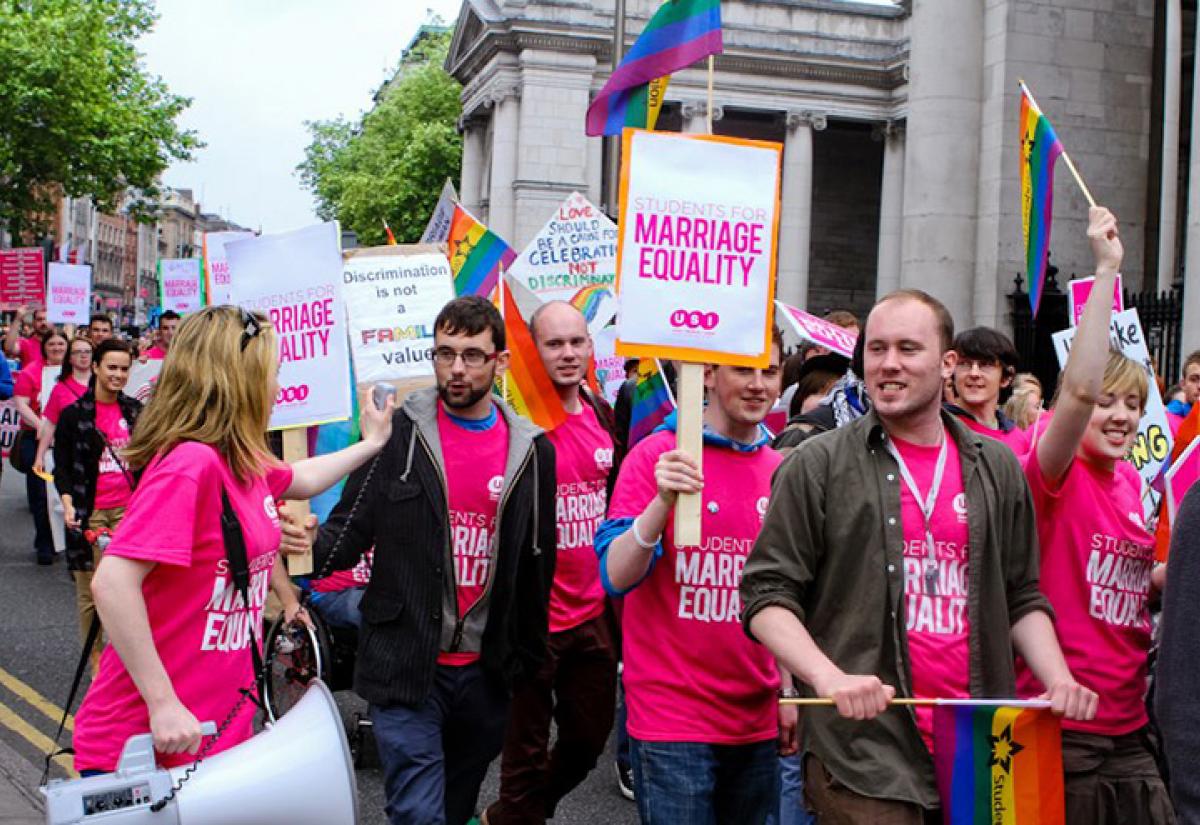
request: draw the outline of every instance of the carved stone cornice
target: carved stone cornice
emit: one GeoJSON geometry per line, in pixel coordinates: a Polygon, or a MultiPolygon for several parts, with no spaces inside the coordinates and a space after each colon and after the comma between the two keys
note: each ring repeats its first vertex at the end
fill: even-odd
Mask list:
{"type": "Polygon", "coordinates": [[[794,130],[803,125],[809,126],[815,131],[824,131],[828,124],[826,113],[812,110],[798,110],[786,112],[784,122],[788,131],[794,130]]]}
{"type": "Polygon", "coordinates": [[[906,121],[901,119],[889,119],[889,120],[873,123],[872,128],[871,137],[873,141],[880,142],[884,142],[888,140],[899,139],[904,136],[906,128],[906,121]]]}
{"type": "MultiPolygon", "coordinates": [[[[707,101],[701,100],[696,100],[692,101],[686,101],[681,104],[681,111],[685,120],[690,120],[694,118],[706,118],[708,113],[708,106],[707,101]]],[[[722,119],[724,115],[724,110],[722,105],[714,103],[713,108],[713,122],[718,121],[722,119]]]]}

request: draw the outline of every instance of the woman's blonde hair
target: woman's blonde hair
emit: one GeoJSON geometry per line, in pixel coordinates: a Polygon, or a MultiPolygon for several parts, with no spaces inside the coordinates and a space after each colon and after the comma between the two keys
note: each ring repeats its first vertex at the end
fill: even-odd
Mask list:
{"type": "Polygon", "coordinates": [[[131,442],[123,454],[133,468],[144,468],[155,456],[165,453],[181,442],[193,441],[211,445],[219,451],[239,481],[264,472],[264,466],[274,461],[267,444],[266,435],[273,402],[271,388],[277,367],[276,338],[265,316],[230,306],[212,306],[190,315],[180,323],[145,411],[139,417],[131,442]]]}
{"type": "Polygon", "coordinates": [[[1023,429],[1027,428],[1032,425],[1040,413],[1042,401],[1042,387],[1040,381],[1032,373],[1018,373],[1013,380],[1011,396],[1004,406],[1005,415],[1023,429]],[[1038,403],[1033,403],[1032,393],[1033,389],[1038,392],[1038,403]]]}
{"type": "Polygon", "coordinates": [[[1143,366],[1115,349],[1110,349],[1102,381],[1102,392],[1112,394],[1118,397],[1133,393],[1138,396],[1141,411],[1144,412],[1147,406],[1149,390],[1149,379],[1143,366]]]}

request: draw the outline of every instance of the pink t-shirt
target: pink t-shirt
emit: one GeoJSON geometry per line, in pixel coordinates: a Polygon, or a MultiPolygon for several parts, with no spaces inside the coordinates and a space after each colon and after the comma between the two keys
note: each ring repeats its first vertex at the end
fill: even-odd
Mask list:
{"type": "MultiPolygon", "coordinates": [[[[504,417],[497,412],[494,424],[485,430],[473,430],[454,422],[438,403],[438,426],[448,488],[450,526],[455,573],[458,614],[461,619],[487,590],[495,548],[494,532],[498,506],[503,490],[508,448],[508,428],[504,417]]],[[[478,661],[479,653],[442,651],[438,656],[438,664],[460,666],[478,661]]]]}
{"type": "MultiPolygon", "coordinates": [[[[649,741],[680,741],[716,744],[744,744],[774,738],[778,729],[777,701],[778,675],[771,653],[745,636],[740,623],[741,605],[738,589],[745,561],[760,530],[770,494],[770,479],[782,457],[767,447],[748,453],[706,445],[703,452],[702,546],[675,547],[673,536],[673,516],[668,519],[662,541],[663,552],[644,581],[623,597],[623,640],[624,674],[630,736],[649,741]]],[[[676,448],[676,434],[662,430],[641,440],[624,460],[612,498],[609,518],[635,518],[657,494],[653,467],[662,453],[676,448]]]]}
{"type": "Polygon", "coordinates": [[[332,593],[359,587],[363,587],[369,583],[372,568],[374,547],[361,556],[358,563],[352,569],[336,571],[322,579],[316,579],[311,582],[312,591],[320,593],[332,593]]]}
{"type": "MultiPolygon", "coordinates": [[[[1122,735],[1148,724],[1144,704],[1151,632],[1150,616],[1147,606],[1155,544],[1143,521],[1139,474],[1129,462],[1118,462],[1115,473],[1108,473],[1077,457],[1072,463],[1057,492],[1049,489],[1033,452],[1024,463],[1035,507],[1041,552],[1040,587],[1055,611],[1057,636],[1074,679],[1098,693],[1100,699],[1095,719],[1089,722],[1063,720],[1063,728],[1105,735],[1122,735]]],[[[1044,690],[1036,678],[1024,666],[1018,676],[1021,695],[1038,695],[1044,690]]]]}
{"type": "Polygon", "coordinates": [[[32,336],[20,339],[19,346],[19,356],[21,369],[23,370],[31,366],[41,365],[44,359],[41,348],[41,339],[35,336],[32,336]]]}
{"type": "Polygon", "coordinates": [[[52,388],[43,413],[44,417],[52,423],[57,425],[62,410],[79,400],[87,391],[87,385],[78,381],[72,376],[68,376],[65,381],[57,381],[52,388]]]}
{"type": "MultiPolygon", "coordinates": [[[[31,366],[21,369],[14,377],[14,396],[26,397],[34,414],[41,415],[41,406],[40,402],[43,368],[43,364],[39,362],[31,366]]],[[[33,428],[28,426],[22,418],[19,429],[32,432],[33,428]]]]}
{"type": "Polygon", "coordinates": [[[556,500],[557,558],[549,606],[549,630],[553,633],[572,629],[601,614],[604,608],[604,594],[594,548],[594,535],[606,512],[608,475],[612,468],[613,446],[611,438],[601,426],[589,404],[582,404],[582,409],[547,435],[556,450],[557,495],[556,500]]]}
{"type": "MultiPolygon", "coordinates": [[[[275,501],[290,485],[293,471],[285,465],[274,466],[263,476],[240,485],[214,447],[186,441],[149,465],[106,554],[155,563],[142,587],[155,647],[180,701],[201,721],[222,722],[238,700],[240,689],[251,686],[254,680],[249,631],[252,622],[259,639],[263,607],[281,535],[275,501]],[[227,492],[244,532],[251,579],[249,612],[231,581],[220,522],[222,486],[227,492]]],[[[148,710],[113,646],[104,649],[98,672],[76,716],[74,738],[76,770],[113,770],[128,737],[150,731],[148,710]]],[[[210,753],[223,751],[251,737],[255,706],[247,702],[210,753]]],[[[160,767],[188,764],[195,758],[187,753],[157,756],[160,767]]]]}
{"type": "Polygon", "coordinates": [[[144,357],[148,360],[163,360],[166,356],[166,350],[162,349],[159,345],[155,344],[149,348],[144,353],[144,357]]]}
{"type": "Polygon", "coordinates": [[[128,505],[132,493],[123,459],[119,463],[120,451],[130,442],[130,431],[128,423],[123,417],[119,406],[116,402],[106,403],[96,402],[96,426],[108,443],[100,452],[94,505],[93,510],[108,509],[128,505]]]}
{"type": "Polygon", "coordinates": [[[1030,435],[1024,430],[1015,426],[1007,432],[989,427],[979,422],[969,415],[957,415],[958,420],[975,432],[997,440],[1007,445],[1019,458],[1023,458],[1030,450],[1030,435]]]}
{"type": "MultiPolygon", "coordinates": [[[[937,557],[937,575],[932,590],[927,582],[928,548],[922,511],[901,473],[895,477],[901,492],[901,518],[903,527],[907,641],[912,670],[914,696],[918,698],[964,698],[969,696],[969,624],[967,607],[969,556],[969,522],[958,445],[947,432],[943,476],[930,523],[937,557]]],[[[923,498],[928,497],[934,479],[940,447],[916,445],[893,437],[894,442],[923,498]]],[[[917,725],[929,749],[933,748],[933,708],[916,707],[917,725]]]]}

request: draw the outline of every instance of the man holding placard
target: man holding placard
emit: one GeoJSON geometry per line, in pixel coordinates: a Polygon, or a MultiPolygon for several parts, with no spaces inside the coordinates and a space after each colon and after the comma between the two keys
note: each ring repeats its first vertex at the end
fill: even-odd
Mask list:
{"type": "Polygon", "coordinates": [[[942,387],[955,368],[953,322],[945,306],[924,292],[903,290],[884,297],[870,314],[863,334],[865,383],[873,409],[851,424],[800,444],[776,475],[770,507],[741,582],[745,628],[818,697],[832,699],[837,709],[817,709],[805,715],[805,789],[818,821],[920,823],[940,805],[932,761],[932,709],[888,708],[893,697],[1011,697],[1015,695],[1014,646],[1045,686],[1055,712],[1083,720],[1095,715],[1096,694],[1077,683],[1065,664],[1038,581],[1037,536],[1031,497],[1018,461],[1006,446],[973,432],[941,407],[942,387]]]}
{"type": "Polygon", "coordinates": [[[613,632],[594,552],[594,536],[607,510],[607,490],[613,459],[610,410],[583,385],[593,350],[584,314],[564,300],[542,304],[530,317],[529,328],[542,363],[567,415],[564,421],[547,434],[555,449],[557,484],[557,558],[549,608],[548,656],[537,674],[514,693],[503,754],[499,799],[485,812],[484,825],[531,824],[553,817],[557,803],[587,777],[605,747],[615,711],[617,660],[613,632]],[[549,747],[552,718],[558,724],[554,749],[549,747]]]}

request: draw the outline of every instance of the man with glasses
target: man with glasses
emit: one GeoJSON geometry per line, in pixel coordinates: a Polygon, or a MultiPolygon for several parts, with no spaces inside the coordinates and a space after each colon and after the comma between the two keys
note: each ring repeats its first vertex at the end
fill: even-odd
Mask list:
{"type": "Polygon", "coordinates": [[[1020,458],[1031,450],[1028,435],[1005,415],[1000,406],[1001,394],[1010,387],[1015,376],[1019,357],[1014,345],[1008,337],[997,330],[986,327],[977,327],[959,333],[953,342],[957,358],[952,380],[957,403],[948,404],[946,408],[970,429],[1005,443],[1020,458]]]}
{"type": "Polygon", "coordinates": [[[554,448],[544,434],[493,395],[492,388],[508,364],[504,323],[496,308],[482,297],[465,295],[448,303],[435,319],[433,357],[437,387],[409,394],[395,415],[392,437],[375,463],[353,474],[315,543],[315,568],[320,571],[336,550],[331,569],[352,568],[368,548],[375,547],[372,576],[361,602],[362,622],[354,689],[367,700],[385,776],[386,810],[391,823],[463,825],[471,818],[486,769],[502,748],[512,688],[537,673],[546,652],[548,603],[556,556],[554,448]]]}

